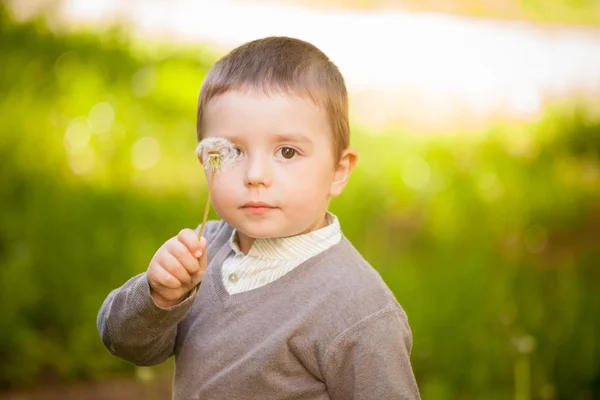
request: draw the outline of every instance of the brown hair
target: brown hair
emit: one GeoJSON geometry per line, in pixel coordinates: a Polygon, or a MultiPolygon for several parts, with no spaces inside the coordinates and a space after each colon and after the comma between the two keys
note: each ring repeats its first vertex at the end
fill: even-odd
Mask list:
{"type": "Polygon", "coordinates": [[[262,90],[266,95],[275,92],[306,96],[314,103],[326,111],[333,134],[333,144],[336,160],[340,159],[342,153],[349,145],[350,133],[348,117],[348,98],[344,79],[337,67],[322,51],[310,43],[297,39],[285,37],[269,37],[248,42],[236,48],[215,63],[207,75],[202,85],[198,102],[197,117],[197,137],[199,142],[203,135],[203,116],[208,102],[215,97],[233,90],[262,90]]]}

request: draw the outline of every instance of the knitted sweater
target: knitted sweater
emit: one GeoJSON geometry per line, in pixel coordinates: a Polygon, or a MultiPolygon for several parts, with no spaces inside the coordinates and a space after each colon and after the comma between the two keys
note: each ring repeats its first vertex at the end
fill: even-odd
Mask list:
{"type": "Polygon", "coordinates": [[[173,399],[312,399],[419,399],[419,394],[409,359],[412,342],[411,333],[405,313],[379,275],[360,255],[346,239],[304,262],[277,280],[257,289],[230,295],[225,288],[221,276],[221,265],[232,250],[229,241],[233,228],[226,223],[213,221],[206,227],[208,266],[206,274],[197,292],[178,305],[168,309],[159,308],[151,298],[146,273],[139,274],[109,294],[98,314],[98,328],[103,342],[112,354],[139,365],[155,365],[174,355],[176,359],[173,399]]]}

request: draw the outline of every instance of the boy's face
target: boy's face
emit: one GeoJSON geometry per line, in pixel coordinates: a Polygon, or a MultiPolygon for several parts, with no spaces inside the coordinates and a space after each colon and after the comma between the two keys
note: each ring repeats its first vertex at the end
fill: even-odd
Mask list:
{"type": "Polygon", "coordinates": [[[254,91],[233,91],[217,96],[208,103],[204,115],[204,137],[220,137],[228,139],[238,148],[241,156],[234,166],[218,173],[215,177],[212,195],[213,206],[221,218],[236,228],[240,234],[253,238],[284,237],[309,232],[325,225],[325,217],[330,198],[340,194],[357,159],[354,150],[347,149],[339,162],[335,161],[331,129],[325,112],[308,99],[282,94],[267,95],[254,91]]]}

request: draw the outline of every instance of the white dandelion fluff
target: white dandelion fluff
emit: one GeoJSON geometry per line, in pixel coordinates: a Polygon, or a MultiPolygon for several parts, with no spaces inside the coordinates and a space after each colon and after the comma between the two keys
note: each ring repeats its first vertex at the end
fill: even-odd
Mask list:
{"type": "Polygon", "coordinates": [[[205,170],[211,171],[208,189],[207,200],[202,224],[199,230],[198,236],[199,240],[202,236],[207,220],[210,207],[210,203],[213,184],[216,173],[221,171],[235,164],[239,157],[239,153],[236,148],[229,140],[222,138],[205,138],[196,146],[196,153],[205,170]]]}
{"type": "Polygon", "coordinates": [[[196,153],[203,165],[204,169],[211,170],[214,172],[218,172],[229,167],[234,165],[239,156],[239,154],[235,147],[229,140],[222,138],[216,138],[212,137],[201,140],[196,149],[196,153]]]}

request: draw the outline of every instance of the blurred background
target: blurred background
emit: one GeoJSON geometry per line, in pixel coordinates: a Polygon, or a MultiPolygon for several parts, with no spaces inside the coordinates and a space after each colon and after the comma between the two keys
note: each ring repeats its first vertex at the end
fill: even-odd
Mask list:
{"type": "Polygon", "coordinates": [[[201,221],[207,186],[195,155],[195,108],[200,85],[212,63],[237,44],[268,35],[295,36],[315,43],[334,60],[346,77],[351,99],[352,141],[361,157],[345,193],[332,204],[346,235],[382,275],[408,313],[414,336],[412,363],[424,399],[600,399],[600,77],[600,2],[592,0],[305,1],[111,0],[0,0],[0,399],[170,399],[172,364],[140,369],[110,355],[102,346],[96,328],[96,314],[108,292],[145,268],[159,245],[185,227],[195,227],[201,221]]]}

